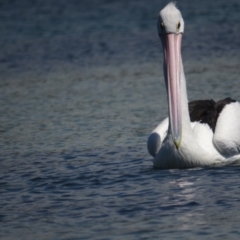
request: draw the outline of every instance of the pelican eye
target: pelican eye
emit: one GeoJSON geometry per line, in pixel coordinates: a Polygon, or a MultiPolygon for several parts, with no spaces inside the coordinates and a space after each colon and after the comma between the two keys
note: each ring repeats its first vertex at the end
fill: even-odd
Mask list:
{"type": "Polygon", "coordinates": [[[182,23],[178,22],[177,27],[177,31],[179,31],[181,26],[181,24],[182,23]]]}
{"type": "Polygon", "coordinates": [[[165,28],[164,23],[162,21],[160,25],[162,30],[166,29],[165,28]]]}

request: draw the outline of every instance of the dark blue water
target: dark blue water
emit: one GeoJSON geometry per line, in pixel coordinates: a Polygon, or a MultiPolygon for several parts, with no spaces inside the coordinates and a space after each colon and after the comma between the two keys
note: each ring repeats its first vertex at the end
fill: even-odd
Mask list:
{"type": "MultiPolygon", "coordinates": [[[[236,163],[231,165],[212,168],[199,168],[188,170],[154,170],[146,148],[146,141],[150,132],[167,114],[165,87],[163,83],[161,46],[156,32],[156,22],[159,10],[168,2],[162,1],[83,1],[39,1],[0,1],[0,3],[0,143],[0,239],[183,239],[239,239],[240,185],[239,177],[240,165],[236,163]]],[[[184,0],[177,4],[185,19],[185,32],[183,40],[183,58],[187,81],[189,99],[212,98],[216,100],[231,96],[239,101],[240,61],[240,32],[239,1],[194,1],[184,0]]]]}

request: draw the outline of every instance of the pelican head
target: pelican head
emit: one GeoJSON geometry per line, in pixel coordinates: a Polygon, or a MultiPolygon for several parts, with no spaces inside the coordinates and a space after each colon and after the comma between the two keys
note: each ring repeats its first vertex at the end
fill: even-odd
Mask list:
{"type": "Polygon", "coordinates": [[[158,21],[157,25],[158,31],[159,36],[168,34],[172,33],[177,34],[183,33],[184,31],[184,22],[181,13],[176,7],[175,3],[169,3],[169,4],[165,6],[166,7],[162,9],[159,14],[158,21]]]}
{"type": "Polygon", "coordinates": [[[182,36],[184,29],[184,22],[180,11],[176,7],[174,3],[169,3],[166,7],[161,10],[159,16],[157,25],[159,37],[161,38],[163,48],[164,60],[164,73],[166,86],[168,95],[169,117],[169,124],[173,141],[177,149],[179,149],[181,143],[182,135],[182,127],[181,104],[181,93],[180,95],[181,87],[180,89],[181,77],[182,66],[181,57],[181,42],[182,36]]]}

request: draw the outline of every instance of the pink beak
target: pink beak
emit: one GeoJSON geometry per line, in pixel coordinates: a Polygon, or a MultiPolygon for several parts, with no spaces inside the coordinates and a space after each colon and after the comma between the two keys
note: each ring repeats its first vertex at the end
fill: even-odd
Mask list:
{"type": "Polygon", "coordinates": [[[160,36],[162,41],[164,52],[164,68],[165,78],[168,94],[169,113],[169,117],[171,132],[173,139],[173,141],[177,149],[179,149],[181,143],[182,131],[181,100],[180,89],[181,69],[181,44],[182,34],[177,34],[169,33],[171,34],[162,35],[160,36]]]}

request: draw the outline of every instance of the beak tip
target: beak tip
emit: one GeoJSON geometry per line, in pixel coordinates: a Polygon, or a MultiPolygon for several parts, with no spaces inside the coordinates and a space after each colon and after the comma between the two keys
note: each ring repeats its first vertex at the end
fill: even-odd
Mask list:
{"type": "Polygon", "coordinates": [[[181,143],[181,139],[173,139],[174,144],[177,150],[179,150],[181,143]]]}

